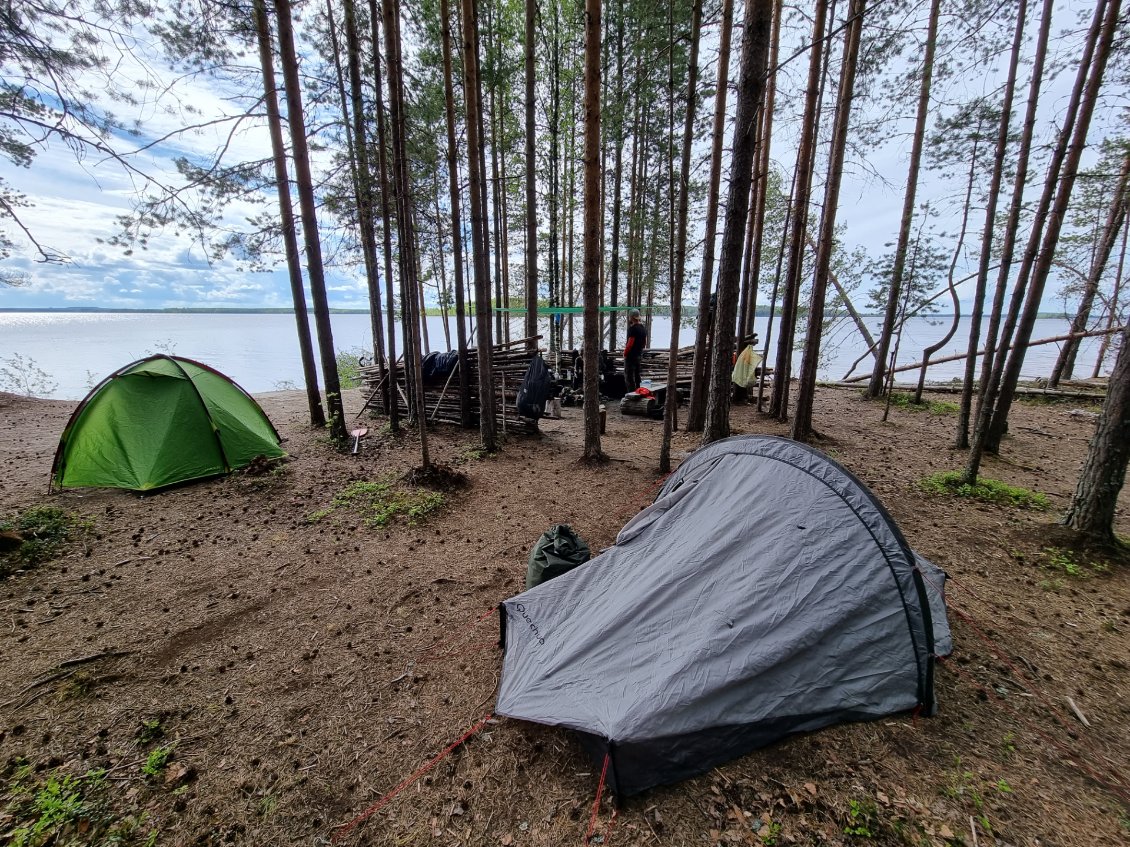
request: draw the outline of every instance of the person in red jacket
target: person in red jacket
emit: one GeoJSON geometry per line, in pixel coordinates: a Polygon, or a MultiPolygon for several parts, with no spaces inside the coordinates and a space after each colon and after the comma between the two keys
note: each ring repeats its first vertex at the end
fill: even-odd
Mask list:
{"type": "Polygon", "coordinates": [[[631,392],[640,386],[641,381],[640,372],[640,365],[647,339],[647,329],[641,320],[639,310],[633,308],[628,314],[628,328],[626,345],[624,349],[625,367],[625,379],[627,391],[631,392]]]}

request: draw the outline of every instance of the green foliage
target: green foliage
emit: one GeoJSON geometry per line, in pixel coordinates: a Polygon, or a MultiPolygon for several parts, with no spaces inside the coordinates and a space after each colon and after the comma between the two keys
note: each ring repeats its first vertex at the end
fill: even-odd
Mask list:
{"type": "Polygon", "coordinates": [[[32,781],[33,770],[26,762],[17,768],[8,787],[9,799],[3,813],[14,825],[4,833],[12,847],[46,847],[50,845],[82,845],[92,847],[125,847],[129,845],[152,847],[157,843],[157,830],[146,831],[146,814],[116,819],[109,807],[108,788],[104,770],[92,770],[80,775],[66,774],[57,770],[48,772],[38,782],[32,781]]]}
{"type": "Polygon", "coordinates": [[[49,374],[40,368],[33,359],[16,353],[0,360],[0,390],[29,397],[41,397],[50,396],[59,384],[51,378],[49,374]]]}
{"type": "Polygon", "coordinates": [[[999,778],[994,782],[987,780],[980,780],[973,771],[963,769],[960,757],[955,757],[955,769],[944,792],[953,799],[966,803],[981,828],[989,835],[993,835],[993,825],[987,814],[984,793],[986,791],[995,791],[1002,795],[1013,794],[1013,789],[1004,778],[999,778]]]}
{"type": "Polygon", "coordinates": [[[319,521],[338,510],[345,509],[360,515],[366,526],[373,527],[383,527],[397,520],[403,520],[412,526],[422,523],[445,503],[444,494],[420,488],[400,486],[393,477],[387,476],[379,480],[354,482],[335,495],[331,506],[312,513],[306,520],[313,522],[319,521]]]}
{"type": "Polygon", "coordinates": [[[57,507],[44,506],[30,508],[17,515],[0,519],[0,531],[18,533],[25,541],[15,549],[0,554],[0,579],[16,569],[34,566],[57,557],[71,541],[83,538],[92,530],[92,524],[87,520],[57,507]]]}
{"type": "Polygon", "coordinates": [[[339,351],[336,355],[336,361],[341,389],[355,388],[361,386],[360,359],[369,356],[368,352],[359,347],[355,347],[348,350],[339,351]]]}
{"type": "Polygon", "coordinates": [[[1041,566],[1056,572],[1061,572],[1069,577],[1076,578],[1086,578],[1094,574],[1105,574],[1109,572],[1109,565],[1104,562],[1092,561],[1080,557],[1079,553],[1056,547],[1045,547],[1042,553],[1041,560],[1041,566]]]}
{"type": "Polygon", "coordinates": [[[164,733],[160,718],[143,720],[137,732],[137,739],[139,744],[146,745],[162,737],[164,733]]]}
{"type": "Polygon", "coordinates": [[[913,395],[903,392],[891,392],[890,399],[891,405],[910,411],[928,411],[933,414],[938,415],[956,414],[959,410],[958,404],[946,401],[924,400],[920,403],[914,403],[913,395]]]}
{"type": "Polygon", "coordinates": [[[148,777],[153,778],[161,774],[167,766],[173,752],[173,747],[171,745],[157,747],[149,753],[141,769],[142,773],[148,777]]]}
{"type": "Polygon", "coordinates": [[[869,800],[862,800],[850,799],[849,804],[848,821],[843,830],[845,834],[854,838],[869,839],[873,837],[878,830],[877,809],[874,803],[869,800]]]}
{"type": "Polygon", "coordinates": [[[928,494],[965,497],[981,501],[1041,511],[1045,511],[1051,508],[1050,500],[1040,492],[1031,492],[1026,489],[983,477],[971,485],[964,482],[964,473],[960,471],[951,471],[934,474],[918,482],[918,486],[928,494]]]}

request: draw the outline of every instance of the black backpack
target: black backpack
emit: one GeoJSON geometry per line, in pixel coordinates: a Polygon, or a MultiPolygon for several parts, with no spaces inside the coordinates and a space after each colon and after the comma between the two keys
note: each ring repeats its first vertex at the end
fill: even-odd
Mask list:
{"type": "Polygon", "coordinates": [[[552,386],[551,376],[547,366],[539,354],[532,359],[524,377],[516,399],[518,414],[523,417],[535,419],[539,419],[544,416],[546,402],[549,397],[552,386]]]}

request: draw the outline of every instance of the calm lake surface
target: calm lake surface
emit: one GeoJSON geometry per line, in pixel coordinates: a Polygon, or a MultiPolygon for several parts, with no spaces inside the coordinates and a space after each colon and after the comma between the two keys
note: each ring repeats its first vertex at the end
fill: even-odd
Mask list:
{"type": "MultiPolygon", "coordinates": [[[[47,374],[35,394],[56,399],[81,399],[102,378],[131,361],[156,353],[171,353],[200,361],[224,372],[251,393],[303,387],[303,380],[294,315],[284,314],[23,313],[0,313],[0,368],[17,355],[47,374]]],[[[866,348],[854,326],[845,320],[827,334],[820,378],[840,380],[866,348]]],[[[900,347],[899,363],[920,361],[922,349],[947,334],[950,318],[912,318],[907,324],[900,347]]],[[[332,315],[333,346],[340,351],[368,351],[371,347],[370,317],[361,313],[332,315]]],[[[1026,379],[1048,375],[1060,350],[1060,343],[1031,348],[1027,355],[1023,372],[1026,379]]],[[[1083,340],[1075,376],[1090,377],[1099,346],[1099,338],[1083,340]]],[[[648,346],[668,346],[672,324],[666,316],[653,317],[648,346]]],[[[1067,333],[1067,319],[1038,319],[1033,336],[1034,340],[1067,333]]],[[[932,365],[927,376],[932,381],[944,381],[963,376],[963,361],[932,365]]],[[[935,357],[940,358],[964,351],[967,343],[969,319],[963,318],[953,339],[935,357]]],[[[447,350],[442,317],[427,318],[430,350],[447,350]]],[[[693,344],[694,326],[685,324],[680,328],[680,345],[693,344]]],[[[764,344],[768,317],[758,317],[755,326],[764,344]]],[[[514,320],[511,339],[521,338],[521,320],[514,320]]],[[[868,325],[876,335],[882,317],[867,318],[868,325]]],[[[578,317],[573,337],[579,347],[582,326],[578,317]]],[[[868,357],[856,372],[870,372],[872,360],[868,357]]],[[[916,373],[900,374],[900,381],[916,380],[916,373]]],[[[800,371],[800,351],[794,357],[794,374],[800,371]]],[[[397,338],[397,350],[403,350],[402,339],[397,338]]],[[[775,335],[769,358],[775,355],[775,335]]],[[[1113,363],[1109,356],[1104,373],[1113,363]]]]}

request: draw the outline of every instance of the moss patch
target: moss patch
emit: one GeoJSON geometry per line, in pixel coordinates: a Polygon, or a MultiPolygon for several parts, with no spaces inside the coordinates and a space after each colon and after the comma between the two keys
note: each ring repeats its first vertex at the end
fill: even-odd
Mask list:
{"type": "Polygon", "coordinates": [[[950,471],[934,474],[919,481],[919,487],[928,494],[965,497],[982,501],[1041,511],[1045,511],[1051,508],[1050,502],[1044,494],[983,477],[971,485],[963,482],[964,473],[960,471],[950,471]]]}

